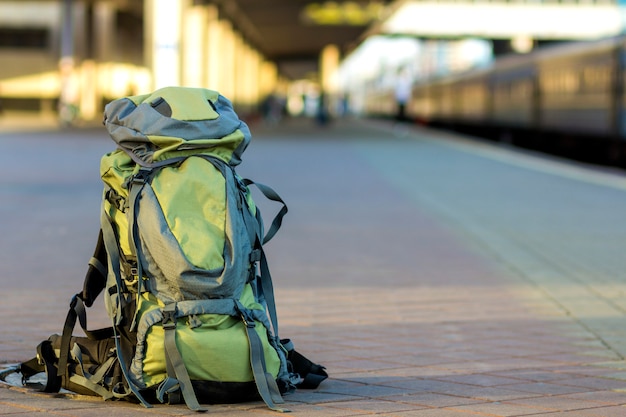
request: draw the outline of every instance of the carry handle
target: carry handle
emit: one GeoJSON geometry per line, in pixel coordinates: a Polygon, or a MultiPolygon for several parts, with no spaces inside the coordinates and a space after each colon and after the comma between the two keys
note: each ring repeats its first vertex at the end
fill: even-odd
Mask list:
{"type": "Polygon", "coordinates": [[[270,241],[282,225],[282,221],[283,217],[287,214],[288,210],[286,203],[282,199],[272,188],[268,186],[254,181],[249,179],[242,179],[243,183],[247,186],[251,185],[255,185],[263,194],[267,198],[272,201],[278,202],[282,204],[282,207],[273,220],[271,225],[269,229],[263,238],[262,245],[270,241]]]}

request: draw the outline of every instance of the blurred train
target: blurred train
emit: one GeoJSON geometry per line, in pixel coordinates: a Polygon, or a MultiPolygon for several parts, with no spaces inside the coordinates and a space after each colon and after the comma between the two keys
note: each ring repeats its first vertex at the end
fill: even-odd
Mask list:
{"type": "MultiPolygon", "coordinates": [[[[566,43],[539,48],[529,54],[504,56],[497,59],[488,67],[450,76],[416,82],[412,88],[412,96],[406,110],[409,119],[426,125],[445,128],[591,162],[626,166],[626,36],[602,40],[566,43]]],[[[364,111],[370,116],[393,117],[397,109],[393,90],[367,92],[364,111]]]]}

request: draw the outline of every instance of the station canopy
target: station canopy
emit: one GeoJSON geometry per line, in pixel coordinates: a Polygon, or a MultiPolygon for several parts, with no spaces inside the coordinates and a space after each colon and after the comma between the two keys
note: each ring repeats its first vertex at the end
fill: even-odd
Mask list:
{"type": "Polygon", "coordinates": [[[310,0],[226,0],[210,1],[206,0],[206,4],[218,4],[223,15],[233,22],[246,39],[268,59],[278,65],[280,72],[294,79],[301,78],[310,72],[316,72],[320,52],[328,45],[336,45],[344,55],[354,49],[362,40],[369,27],[376,21],[384,17],[391,0],[314,1],[310,0]]]}

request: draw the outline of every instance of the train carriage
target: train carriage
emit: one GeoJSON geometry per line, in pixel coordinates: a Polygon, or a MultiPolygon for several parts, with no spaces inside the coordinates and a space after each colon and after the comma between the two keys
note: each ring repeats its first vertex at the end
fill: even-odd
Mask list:
{"type": "Polygon", "coordinates": [[[617,69],[617,51],[620,43],[614,40],[598,42],[574,44],[559,48],[552,48],[539,56],[537,62],[540,97],[539,109],[540,113],[539,127],[545,130],[590,135],[611,136],[616,133],[616,121],[621,115],[616,112],[614,96],[619,90],[615,88],[617,69]]]}
{"type": "MultiPolygon", "coordinates": [[[[487,68],[417,82],[413,88],[413,95],[408,107],[410,116],[421,122],[498,140],[505,140],[515,144],[588,161],[626,165],[626,35],[613,38],[561,44],[540,48],[528,54],[501,56],[487,68]]],[[[385,113],[378,103],[379,116],[385,113]]]]}
{"type": "Polygon", "coordinates": [[[454,118],[457,122],[475,125],[476,124],[486,124],[489,120],[491,109],[491,104],[489,86],[489,73],[484,70],[474,70],[460,79],[453,80],[451,84],[451,89],[454,95],[454,118]]]}
{"type": "Polygon", "coordinates": [[[497,62],[491,73],[489,89],[491,93],[492,105],[489,120],[490,124],[497,126],[526,129],[536,126],[538,121],[537,106],[538,95],[536,79],[536,68],[531,61],[522,56],[511,56],[504,60],[497,62]]]}

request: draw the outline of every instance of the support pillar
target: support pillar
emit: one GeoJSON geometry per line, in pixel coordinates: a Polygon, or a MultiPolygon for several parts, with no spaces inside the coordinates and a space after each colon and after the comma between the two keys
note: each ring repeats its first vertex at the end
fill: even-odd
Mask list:
{"type": "Polygon", "coordinates": [[[258,97],[257,89],[259,72],[258,67],[258,60],[256,56],[256,52],[243,40],[241,36],[237,35],[236,39],[235,86],[235,100],[241,107],[245,111],[252,111],[258,97]]]}
{"type": "Polygon", "coordinates": [[[206,59],[204,55],[208,52],[205,47],[204,42],[207,35],[207,9],[203,6],[193,6],[184,11],[183,38],[183,61],[182,66],[183,74],[183,78],[182,82],[184,86],[193,87],[204,87],[206,76],[205,77],[206,69],[205,65],[206,59]]]}
{"type": "Polygon", "coordinates": [[[115,30],[116,22],[116,12],[115,5],[110,1],[101,1],[94,3],[93,7],[94,53],[94,58],[99,62],[105,62],[114,60],[114,53],[116,42],[116,34],[115,30]]]}
{"type": "Polygon", "coordinates": [[[261,66],[262,58],[259,52],[251,47],[249,47],[250,55],[250,66],[248,70],[249,88],[249,102],[251,106],[255,106],[259,103],[261,99],[260,90],[260,70],[261,66]]]}
{"type": "Polygon", "coordinates": [[[206,20],[207,24],[205,44],[205,61],[204,65],[206,69],[205,78],[205,84],[207,88],[221,92],[220,86],[223,68],[221,64],[221,55],[223,31],[223,26],[219,20],[218,11],[216,5],[208,5],[206,8],[206,20]]]}
{"type": "Polygon", "coordinates": [[[245,103],[245,72],[246,58],[247,60],[245,45],[241,35],[234,30],[233,35],[234,48],[233,49],[234,54],[233,65],[233,78],[232,86],[233,88],[232,99],[234,103],[240,105],[245,103]]]}
{"type": "Polygon", "coordinates": [[[235,54],[236,36],[233,30],[230,22],[221,19],[220,24],[221,43],[220,52],[220,56],[217,63],[222,66],[219,75],[220,75],[217,88],[220,93],[235,102],[235,54]]]}
{"type": "Polygon", "coordinates": [[[74,46],[74,37],[73,0],[63,0],[61,15],[61,54],[59,63],[60,81],[60,93],[58,106],[59,118],[63,124],[71,124],[76,116],[77,92],[75,71],[74,46]]]}
{"type": "Polygon", "coordinates": [[[319,66],[320,75],[319,75],[321,91],[319,108],[324,110],[319,111],[325,111],[333,114],[336,108],[338,86],[336,78],[340,62],[340,55],[339,48],[335,45],[327,45],[322,51],[319,66]]]}
{"type": "Polygon", "coordinates": [[[336,73],[339,67],[340,61],[340,55],[339,48],[335,45],[327,45],[322,51],[319,64],[320,72],[320,82],[322,90],[329,94],[333,94],[337,91],[336,73]]]}
{"type": "Polygon", "coordinates": [[[145,42],[144,48],[146,55],[146,65],[152,73],[152,90],[168,86],[176,86],[181,84],[181,23],[183,11],[183,0],[144,0],[145,42]]]}
{"type": "Polygon", "coordinates": [[[260,62],[259,77],[259,95],[261,100],[266,97],[270,94],[276,93],[278,86],[278,70],[276,64],[272,62],[266,61],[260,62]]]}

